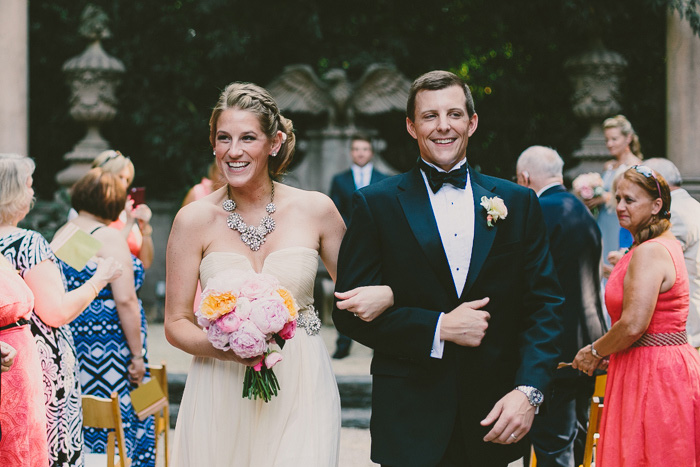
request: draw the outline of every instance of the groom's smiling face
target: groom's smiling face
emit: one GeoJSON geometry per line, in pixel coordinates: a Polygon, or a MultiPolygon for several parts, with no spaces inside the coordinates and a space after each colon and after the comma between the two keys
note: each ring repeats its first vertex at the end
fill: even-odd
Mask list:
{"type": "Polygon", "coordinates": [[[421,90],[416,95],[414,121],[407,117],[407,131],[416,139],[419,146],[421,157],[426,161],[448,171],[465,157],[469,138],[477,128],[478,120],[477,113],[470,118],[467,111],[465,94],[461,86],[451,86],[440,90],[421,90]]]}

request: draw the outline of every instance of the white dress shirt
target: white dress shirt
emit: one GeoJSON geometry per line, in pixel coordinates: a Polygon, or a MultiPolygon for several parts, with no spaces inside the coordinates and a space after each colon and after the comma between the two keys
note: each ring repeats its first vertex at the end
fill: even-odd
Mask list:
{"type": "MultiPolygon", "coordinates": [[[[425,173],[421,169],[421,174],[424,180],[443,246],[451,272],[457,297],[461,295],[465,285],[472,253],[474,237],[474,201],[469,172],[468,171],[465,189],[460,189],[448,183],[445,184],[434,194],[428,183],[425,173]]],[[[440,340],[440,326],[444,313],[441,313],[436,328],[431,356],[435,358],[442,358],[444,347],[444,340],[440,340]]],[[[452,170],[462,167],[467,162],[466,158],[454,166],[452,170]]],[[[424,161],[441,172],[445,171],[428,162],[424,161]]]]}
{"type": "Polygon", "coordinates": [[[369,162],[362,167],[355,164],[351,164],[351,168],[356,189],[364,188],[370,184],[372,174],[373,166],[373,162],[369,162]]]}

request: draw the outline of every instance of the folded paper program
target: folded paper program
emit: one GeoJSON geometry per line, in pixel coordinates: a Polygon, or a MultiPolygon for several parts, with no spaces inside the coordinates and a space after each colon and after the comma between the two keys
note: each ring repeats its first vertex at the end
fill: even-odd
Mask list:
{"type": "Polygon", "coordinates": [[[73,224],[69,223],[57,233],[50,245],[56,256],[74,269],[78,271],[82,270],[86,265],[90,259],[94,257],[101,247],[102,243],[94,237],[73,224]]]}

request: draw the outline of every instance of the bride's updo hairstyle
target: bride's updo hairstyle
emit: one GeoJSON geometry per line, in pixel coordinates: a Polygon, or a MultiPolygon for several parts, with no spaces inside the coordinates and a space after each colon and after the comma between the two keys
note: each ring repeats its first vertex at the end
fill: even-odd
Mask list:
{"type": "Polygon", "coordinates": [[[671,200],[670,190],[666,180],[659,174],[646,166],[640,165],[631,167],[624,172],[621,177],[643,189],[652,199],[660,198],[662,201],[662,206],[658,213],[652,216],[647,225],[639,227],[634,237],[634,243],[638,245],[645,241],[655,238],[667,231],[671,226],[670,220],[671,214],[670,212],[671,200]]]}
{"type": "Polygon", "coordinates": [[[276,103],[267,90],[252,83],[235,82],[230,84],[223,90],[217,103],[213,110],[209,123],[210,129],[210,143],[214,148],[218,119],[222,112],[228,109],[237,109],[251,112],[257,116],[262,130],[269,139],[273,139],[277,131],[281,131],[286,136],[277,155],[268,159],[268,170],[271,177],[275,178],[284,173],[292,160],[295,144],[292,121],[282,116],[276,103]]]}

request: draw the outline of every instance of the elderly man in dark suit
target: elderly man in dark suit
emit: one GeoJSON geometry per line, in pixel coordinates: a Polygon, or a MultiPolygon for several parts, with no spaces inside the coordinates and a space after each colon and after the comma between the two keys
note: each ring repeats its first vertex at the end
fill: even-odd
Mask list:
{"type": "Polygon", "coordinates": [[[525,439],[558,362],[562,296],[555,274],[540,207],[534,192],[507,181],[479,174],[467,164],[467,145],[479,122],[468,86],[455,74],[436,70],[419,77],[412,85],[407,105],[407,131],[418,143],[421,158],[412,170],[357,191],[354,196],[352,218],[339,253],[337,291],[372,284],[386,284],[394,291],[394,305],[377,317],[334,308],[334,320],[341,332],[374,349],[371,438],[373,461],[387,466],[442,466],[503,467],[523,455],[529,444],[525,439]]]}
{"type": "MultiPolygon", "coordinates": [[[[516,170],[518,183],[535,191],[539,199],[548,233],[551,253],[565,299],[563,310],[564,331],[561,337],[562,361],[571,362],[580,348],[589,344],[603,335],[606,329],[601,302],[600,290],[601,232],[595,220],[583,203],[563,187],[563,161],[555,150],[541,146],[532,146],[524,151],[517,161],[516,170]]],[[[595,379],[570,368],[562,368],[556,372],[547,406],[543,414],[535,419],[530,435],[536,454],[538,467],[576,467],[582,463],[589,407],[595,379]]]]}
{"type": "MultiPolygon", "coordinates": [[[[387,175],[375,169],[372,160],[374,155],[371,141],[368,136],[357,132],[351,138],[350,156],[352,163],[350,169],[335,175],[331,182],[330,196],[346,224],[349,225],[351,211],[352,195],[356,190],[385,179],[387,175]]],[[[338,332],[335,351],[332,358],[339,359],[347,357],[350,351],[352,339],[338,332]]]]}

